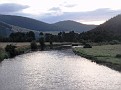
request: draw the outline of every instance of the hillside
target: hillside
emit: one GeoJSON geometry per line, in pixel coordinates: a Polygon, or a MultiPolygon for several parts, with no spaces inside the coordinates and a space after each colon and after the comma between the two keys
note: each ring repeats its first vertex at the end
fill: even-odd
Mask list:
{"type": "Polygon", "coordinates": [[[5,37],[9,35],[12,31],[11,29],[13,28],[9,25],[3,22],[0,22],[0,37],[5,37]]]}
{"type": "Polygon", "coordinates": [[[2,21],[8,24],[21,27],[23,28],[32,29],[30,30],[44,31],[58,31],[63,29],[60,29],[57,27],[50,24],[45,23],[37,20],[25,17],[19,16],[5,15],[0,15],[0,21],[2,21]]]}
{"type": "Polygon", "coordinates": [[[58,27],[60,27],[66,30],[70,31],[83,32],[88,31],[95,28],[96,27],[98,26],[96,25],[88,25],[79,23],[74,21],[69,20],[65,21],[62,21],[52,24],[58,27]]]}
{"type": "Polygon", "coordinates": [[[96,30],[101,31],[108,31],[112,33],[119,34],[121,34],[121,15],[118,15],[110,19],[96,28],[91,31],[98,31],[96,30]]]}
{"type": "Polygon", "coordinates": [[[104,23],[100,25],[94,29],[91,30],[85,33],[82,33],[81,36],[86,39],[91,39],[93,41],[99,42],[104,41],[108,41],[117,40],[121,41],[121,15],[117,15],[119,16],[116,16],[110,19],[104,23]]]}
{"type": "Polygon", "coordinates": [[[7,37],[11,34],[9,33],[16,32],[26,32],[33,31],[35,33],[36,37],[38,37],[40,32],[35,30],[28,29],[17,26],[7,24],[3,22],[0,22],[0,37],[7,37]]]}
{"type": "Polygon", "coordinates": [[[44,22],[29,18],[20,16],[6,15],[0,15],[0,21],[4,22],[11,25],[18,26],[22,28],[24,28],[32,30],[45,32],[49,31],[47,32],[52,31],[50,32],[55,31],[53,32],[58,31],[58,32],[62,31],[74,31],[79,32],[88,31],[96,27],[96,25],[87,25],[83,24],[73,21],[67,20],[69,21],[63,21],[52,24],[49,24],[44,22]]]}

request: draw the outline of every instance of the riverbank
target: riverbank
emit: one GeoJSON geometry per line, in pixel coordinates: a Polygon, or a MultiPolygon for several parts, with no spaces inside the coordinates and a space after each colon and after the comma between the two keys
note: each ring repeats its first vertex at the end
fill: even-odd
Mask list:
{"type": "MultiPolygon", "coordinates": [[[[16,42],[8,42],[2,43],[1,41],[0,46],[0,62],[4,60],[5,59],[10,58],[10,56],[5,50],[6,45],[11,45],[9,44],[16,46],[16,50],[15,48],[16,51],[15,56],[26,53],[31,51],[30,42],[18,42],[20,43],[16,42]]],[[[71,43],[67,42],[59,43],[61,42],[53,43],[53,45],[51,45],[47,42],[44,44],[46,45],[44,50],[48,51],[49,50],[57,50],[67,48],[71,48],[71,43]]],[[[37,50],[34,51],[42,50],[40,48],[40,47],[39,43],[37,43],[37,50]]]]}
{"type": "MultiPolygon", "coordinates": [[[[29,52],[30,52],[30,45],[20,45],[15,47],[17,48],[15,49],[16,51],[16,55],[15,56],[29,52]]],[[[5,50],[5,48],[1,47],[0,47],[0,62],[4,60],[5,59],[10,58],[9,52],[8,54],[5,50]]]]}
{"type": "Polygon", "coordinates": [[[96,62],[96,63],[104,65],[109,67],[113,69],[121,72],[121,57],[117,57],[117,55],[121,55],[121,50],[120,52],[121,48],[121,45],[103,45],[101,46],[94,46],[91,48],[85,48],[77,47],[73,48],[73,52],[76,54],[86,58],[92,61],[92,62],[96,62]]]}
{"type": "Polygon", "coordinates": [[[8,55],[3,48],[0,48],[0,62],[6,58],[8,58],[8,55]]]}

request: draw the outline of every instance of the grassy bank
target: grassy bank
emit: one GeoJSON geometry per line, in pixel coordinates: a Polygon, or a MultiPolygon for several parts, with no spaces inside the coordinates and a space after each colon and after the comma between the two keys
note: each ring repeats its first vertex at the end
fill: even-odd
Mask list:
{"type": "Polygon", "coordinates": [[[121,71],[121,57],[117,57],[115,56],[119,54],[120,56],[121,54],[121,45],[104,45],[100,46],[94,46],[91,48],[80,48],[78,47],[73,49],[73,50],[75,53],[76,54],[77,54],[88,59],[89,59],[94,62],[105,65],[111,68],[116,70],[121,71]]]}
{"type": "MultiPolygon", "coordinates": [[[[20,44],[18,45],[16,45],[16,50],[15,48],[16,51],[15,56],[18,55],[23,54],[30,51],[30,45],[26,45],[20,44]]],[[[4,60],[5,59],[10,58],[10,57],[9,53],[6,52],[4,47],[6,46],[2,46],[1,48],[0,46],[0,62],[4,60]]]]}
{"type": "MultiPolygon", "coordinates": [[[[6,46],[11,44],[15,46],[16,46],[15,51],[15,56],[18,55],[29,52],[31,51],[30,47],[31,49],[30,44],[30,42],[0,42],[0,61],[4,60],[6,58],[10,58],[10,56],[6,51],[5,53],[5,48],[6,46]]],[[[62,43],[58,42],[56,43],[55,41],[50,49],[50,43],[48,42],[44,43],[46,44],[45,50],[51,50],[58,49],[62,49],[63,47],[62,48],[63,45],[72,44],[68,42],[64,42],[62,43]]],[[[40,50],[40,45],[41,44],[37,43],[37,50],[40,50]]],[[[66,47],[64,48],[69,48],[67,47],[66,47]]]]}

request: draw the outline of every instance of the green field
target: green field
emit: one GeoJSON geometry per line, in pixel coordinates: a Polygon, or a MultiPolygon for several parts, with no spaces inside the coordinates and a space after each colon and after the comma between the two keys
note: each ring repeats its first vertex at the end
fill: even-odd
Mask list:
{"type": "Polygon", "coordinates": [[[92,61],[102,64],[117,70],[121,71],[121,58],[117,58],[116,55],[119,54],[121,55],[121,45],[104,45],[100,46],[94,46],[91,48],[80,48],[78,47],[73,49],[74,52],[79,55],[86,58],[90,59],[92,61]]]}

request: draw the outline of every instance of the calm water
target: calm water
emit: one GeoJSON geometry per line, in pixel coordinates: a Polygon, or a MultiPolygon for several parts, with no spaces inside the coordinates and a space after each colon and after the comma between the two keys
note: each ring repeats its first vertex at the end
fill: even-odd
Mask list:
{"type": "Polygon", "coordinates": [[[4,60],[0,65],[0,90],[121,90],[121,73],[118,72],[104,66],[93,63],[88,60],[75,55],[69,50],[61,51],[47,51],[30,53],[18,56],[16,58],[12,59],[4,60]]]}

